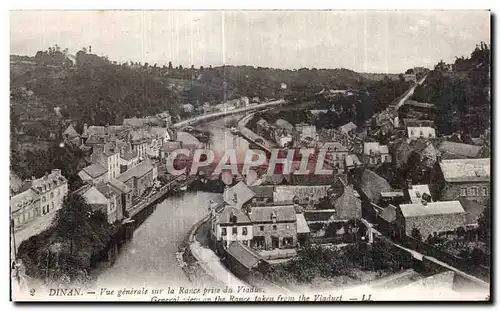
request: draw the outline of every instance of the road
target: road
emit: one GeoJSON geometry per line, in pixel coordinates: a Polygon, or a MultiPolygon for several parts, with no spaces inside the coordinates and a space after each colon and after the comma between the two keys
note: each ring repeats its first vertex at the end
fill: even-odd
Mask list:
{"type": "Polygon", "coordinates": [[[401,98],[399,102],[396,104],[395,109],[398,110],[414,93],[416,88],[421,85],[425,80],[427,76],[424,76],[422,79],[417,82],[414,86],[409,89],[405,96],[401,98]]]}
{"type": "Polygon", "coordinates": [[[246,112],[257,110],[269,107],[277,106],[285,104],[287,102],[284,100],[275,100],[277,101],[268,102],[237,109],[229,110],[230,111],[212,113],[195,117],[190,119],[184,120],[177,123],[173,124],[173,127],[177,129],[183,127],[211,119],[219,117],[225,117],[246,112]]]}

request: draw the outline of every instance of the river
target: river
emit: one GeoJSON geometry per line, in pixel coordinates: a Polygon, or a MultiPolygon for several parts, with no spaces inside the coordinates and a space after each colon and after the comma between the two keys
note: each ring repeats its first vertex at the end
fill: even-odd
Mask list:
{"type": "MultiPolygon", "coordinates": [[[[176,253],[180,244],[194,224],[204,218],[208,213],[208,200],[219,198],[222,194],[202,192],[188,192],[179,196],[169,197],[159,203],[151,215],[135,230],[133,238],[122,247],[114,264],[100,273],[97,282],[98,287],[146,287],[185,286],[190,284],[177,260],[176,253]]],[[[226,118],[207,123],[201,126],[211,131],[213,135],[211,139],[211,148],[218,151],[232,148],[234,143],[233,136],[225,126],[231,118],[226,118]]],[[[248,149],[248,141],[238,137],[236,143],[238,149],[248,149]]]]}

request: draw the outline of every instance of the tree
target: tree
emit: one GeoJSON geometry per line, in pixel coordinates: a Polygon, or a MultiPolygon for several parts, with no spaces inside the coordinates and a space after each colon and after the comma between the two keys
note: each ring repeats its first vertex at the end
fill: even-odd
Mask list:
{"type": "Polygon", "coordinates": [[[64,199],[62,208],[57,213],[53,221],[55,225],[55,235],[63,239],[69,241],[69,253],[71,257],[74,253],[75,246],[81,247],[90,242],[95,246],[102,248],[107,244],[106,235],[101,235],[102,229],[108,226],[106,218],[102,212],[94,211],[87,203],[84,198],[74,192],[70,192],[64,199]]]}
{"type": "Polygon", "coordinates": [[[481,215],[478,220],[478,227],[477,232],[478,230],[479,239],[486,243],[487,246],[489,247],[490,236],[491,232],[491,228],[490,221],[491,223],[490,204],[490,200],[488,200],[486,207],[483,211],[481,215]]]}
{"type": "Polygon", "coordinates": [[[422,241],[422,237],[421,233],[419,229],[415,227],[413,227],[411,232],[411,236],[417,240],[420,241],[422,241]]]}

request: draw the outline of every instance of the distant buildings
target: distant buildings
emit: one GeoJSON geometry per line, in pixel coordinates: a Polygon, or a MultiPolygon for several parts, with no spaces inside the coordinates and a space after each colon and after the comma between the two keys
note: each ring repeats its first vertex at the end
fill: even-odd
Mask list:
{"type": "Polygon", "coordinates": [[[11,216],[14,222],[15,230],[37,218],[53,212],[62,208],[64,198],[68,192],[68,184],[67,180],[61,173],[60,169],[54,169],[50,173],[46,173],[43,177],[26,181],[26,189],[16,194],[12,196],[10,200],[11,212],[11,216]]]}
{"type": "Polygon", "coordinates": [[[436,130],[432,127],[427,127],[421,126],[423,127],[407,127],[407,131],[408,137],[411,141],[413,139],[424,138],[435,138],[436,136],[436,130]]]}
{"type": "Polygon", "coordinates": [[[379,144],[378,142],[365,142],[363,147],[362,162],[368,167],[375,167],[381,164],[386,163],[392,163],[392,157],[389,151],[388,146],[379,144]]]}

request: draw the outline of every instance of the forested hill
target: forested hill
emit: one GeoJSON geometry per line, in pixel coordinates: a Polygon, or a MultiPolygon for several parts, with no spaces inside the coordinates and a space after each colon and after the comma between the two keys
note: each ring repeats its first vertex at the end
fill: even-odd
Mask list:
{"type": "Polygon", "coordinates": [[[424,84],[416,89],[412,99],[437,105],[438,110],[435,121],[440,134],[448,135],[457,132],[461,132],[472,137],[477,137],[490,127],[491,102],[490,91],[490,75],[491,67],[490,58],[491,52],[488,44],[482,42],[474,50],[469,57],[457,57],[454,63],[450,64],[439,62],[429,74],[424,84]]]}

